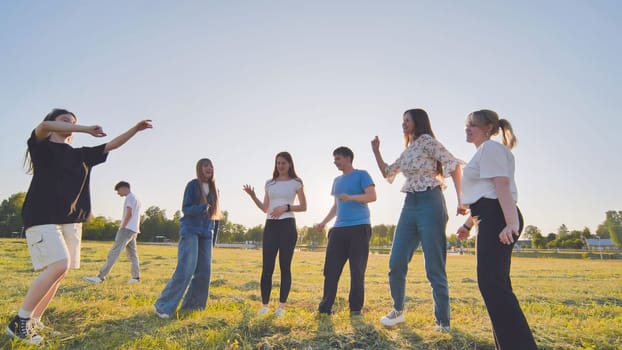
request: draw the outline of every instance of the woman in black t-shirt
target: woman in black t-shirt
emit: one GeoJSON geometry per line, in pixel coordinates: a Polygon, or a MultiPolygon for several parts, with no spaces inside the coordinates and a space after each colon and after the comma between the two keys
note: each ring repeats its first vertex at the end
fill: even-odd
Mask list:
{"type": "Polygon", "coordinates": [[[151,127],[151,120],[143,120],[108,143],[93,147],[72,148],[71,144],[73,132],[87,133],[96,137],[107,136],[99,125],[85,126],[76,124],[77,119],[73,113],[63,109],[53,109],[33,131],[29,139],[25,163],[33,176],[22,210],[22,216],[27,242],[35,270],[42,270],[30,286],[23,303],[17,314],[6,329],[8,334],[32,344],[40,343],[42,339],[35,331],[43,326],[40,319],[70,268],[79,268],[80,260],[81,223],[89,218],[91,210],[89,184],[91,167],[104,162],[109,152],[123,145],[138,132],[151,127]]]}

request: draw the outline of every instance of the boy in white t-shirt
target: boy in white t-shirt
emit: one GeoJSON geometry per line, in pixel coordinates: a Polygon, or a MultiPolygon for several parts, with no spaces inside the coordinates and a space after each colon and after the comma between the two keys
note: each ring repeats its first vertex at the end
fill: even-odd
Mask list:
{"type": "Polygon", "coordinates": [[[117,260],[123,249],[125,247],[127,256],[131,264],[131,277],[128,282],[130,284],[140,282],[140,275],[139,260],[137,250],[136,240],[139,233],[140,203],[136,197],[130,190],[130,183],[122,181],[115,186],[115,190],[120,196],[125,198],[122,221],[119,229],[116,234],[114,243],[108,254],[107,259],[97,276],[87,277],[82,278],[89,283],[99,283],[103,282],[117,260]]]}

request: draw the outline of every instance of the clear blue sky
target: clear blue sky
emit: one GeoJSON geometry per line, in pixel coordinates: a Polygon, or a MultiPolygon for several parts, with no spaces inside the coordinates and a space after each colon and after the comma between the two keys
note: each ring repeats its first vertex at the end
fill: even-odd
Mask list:
{"type": "MultiPolygon", "coordinates": [[[[74,112],[81,124],[100,124],[109,136],[103,140],[84,135],[75,136],[74,146],[101,144],[124,131],[141,118],[153,118],[154,129],[140,134],[119,150],[113,152],[106,163],[94,169],[91,186],[94,214],[119,219],[123,202],[112,189],[117,180],[128,180],[146,208],[156,204],[170,216],[180,207],[184,186],[194,175],[195,162],[204,156],[213,160],[224,209],[229,210],[231,220],[249,227],[264,223],[265,218],[242,190],[243,183],[253,184],[262,195],[264,181],[271,176],[275,153],[284,150],[291,152],[308,197],[308,212],[296,215],[299,226],[320,222],[332,204],[330,189],[333,178],[339,174],[332,163],[332,149],[345,144],[355,151],[355,166],[369,171],[377,185],[378,201],[370,205],[373,224],[395,224],[402,206],[401,177],[391,186],[380,176],[371,153],[370,140],[378,134],[385,159],[392,162],[402,150],[401,118],[404,110],[419,107],[429,111],[436,136],[455,156],[468,161],[475,150],[464,138],[464,123],[467,113],[482,108],[494,109],[512,122],[520,142],[515,150],[520,204],[527,222],[548,233],[565,223],[570,229],[597,228],[607,210],[622,210],[621,119],[622,2],[616,1],[424,1],[312,1],[238,1],[110,1],[104,2],[64,1],[0,1],[0,129],[3,133],[0,155],[2,178],[0,200],[27,189],[30,179],[21,165],[29,134],[51,108],[64,107],[74,112]]],[[[445,195],[450,213],[455,212],[456,198],[451,180],[445,195]]],[[[447,229],[451,233],[463,220],[452,215],[447,229]]]]}

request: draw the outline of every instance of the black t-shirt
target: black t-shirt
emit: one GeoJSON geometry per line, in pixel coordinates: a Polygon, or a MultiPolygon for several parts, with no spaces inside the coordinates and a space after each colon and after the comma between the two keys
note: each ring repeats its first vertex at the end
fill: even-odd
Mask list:
{"type": "Polygon", "coordinates": [[[37,142],[34,130],[27,142],[33,166],[33,177],[22,210],[22,217],[25,228],[37,225],[50,224],[60,224],[84,222],[88,219],[91,209],[89,184],[91,168],[96,165],[105,162],[108,154],[104,152],[105,144],[94,147],[73,148],[69,144],[52,142],[48,139],[37,142]]]}

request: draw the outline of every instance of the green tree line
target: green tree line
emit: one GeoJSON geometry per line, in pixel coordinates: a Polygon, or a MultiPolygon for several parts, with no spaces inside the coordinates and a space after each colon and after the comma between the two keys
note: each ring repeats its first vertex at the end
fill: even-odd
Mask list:
{"type": "MultiPolygon", "coordinates": [[[[622,247],[622,211],[612,211],[605,212],[605,219],[598,227],[596,233],[592,234],[587,226],[582,230],[570,230],[563,224],[559,227],[556,233],[549,233],[545,235],[536,226],[530,225],[526,226],[521,239],[531,239],[533,248],[563,248],[580,249],[585,247],[585,239],[598,237],[602,239],[610,238],[618,247],[622,247]]],[[[180,211],[176,211],[170,219],[165,211],[156,206],[150,206],[141,217],[141,233],[138,240],[149,242],[163,240],[177,241],[179,237],[179,223],[182,215],[180,211]]],[[[26,194],[19,191],[0,203],[0,237],[11,237],[18,236],[22,230],[21,210],[26,194]]],[[[230,221],[228,212],[224,211],[223,217],[220,221],[218,237],[218,243],[260,242],[263,234],[263,225],[248,228],[230,221]]],[[[83,224],[83,239],[90,240],[113,240],[120,224],[120,220],[112,220],[102,216],[97,216],[83,224]]],[[[298,228],[298,245],[318,246],[326,245],[326,233],[313,227],[304,226],[298,228]]],[[[395,229],[395,225],[388,225],[380,224],[372,227],[371,246],[388,246],[392,243],[395,229]]],[[[473,242],[459,243],[454,234],[447,239],[450,246],[458,246],[471,244],[473,242]]]]}

